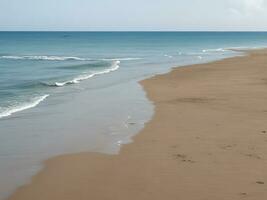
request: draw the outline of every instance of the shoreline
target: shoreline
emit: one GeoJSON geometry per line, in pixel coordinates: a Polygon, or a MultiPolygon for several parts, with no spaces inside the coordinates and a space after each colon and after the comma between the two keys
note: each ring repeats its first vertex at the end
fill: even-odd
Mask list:
{"type": "Polygon", "coordinates": [[[10,196],[9,200],[54,199],[117,199],[178,199],[241,199],[245,197],[256,200],[267,197],[266,187],[267,179],[267,173],[263,170],[267,164],[265,159],[267,151],[266,145],[267,139],[266,128],[267,107],[265,103],[267,96],[264,92],[267,86],[266,81],[267,71],[264,67],[267,60],[267,50],[258,50],[241,57],[228,58],[210,63],[173,68],[170,72],[141,81],[149,99],[155,106],[154,116],[134,138],[132,143],[122,146],[119,155],[106,155],[98,153],[80,153],[55,157],[45,162],[45,169],[32,178],[32,183],[19,188],[14,194],[10,196]]]}

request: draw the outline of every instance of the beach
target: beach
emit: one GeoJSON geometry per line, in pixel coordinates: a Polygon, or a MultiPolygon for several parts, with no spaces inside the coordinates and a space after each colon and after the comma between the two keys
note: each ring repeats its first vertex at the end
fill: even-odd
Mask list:
{"type": "Polygon", "coordinates": [[[59,156],[46,161],[44,169],[32,178],[31,183],[20,188],[7,199],[12,200],[86,200],[90,199],[97,200],[141,200],[158,200],[162,199],[175,200],[179,199],[192,200],[231,200],[244,199],[257,200],[267,198],[267,103],[267,50],[248,51],[246,56],[240,56],[206,64],[200,64],[175,68],[169,73],[155,76],[140,82],[146,92],[149,99],[155,106],[154,116],[145,126],[143,130],[135,136],[132,143],[122,146],[118,155],[108,155],[97,153],[82,153],[59,156]]]}

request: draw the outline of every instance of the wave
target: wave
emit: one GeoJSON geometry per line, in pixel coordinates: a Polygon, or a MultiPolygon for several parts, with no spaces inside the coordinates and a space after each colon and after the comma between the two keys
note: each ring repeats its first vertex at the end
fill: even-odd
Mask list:
{"type": "Polygon", "coordinates": [[[130,58],[126,57],[128,58],[107,58],[101,59],[99,60],[106,61],[119,61],[117,60],[122,61],[129,61],[138,60],[142,60],[142,58],[134,58],[128,57],[130,58]]]}
{"type": "Polygon", "coordinates": [[[200,51],[202,52],[190,52],[192,53],[188,52],[178,52],[178,56],[187,57],[202,57],[207,55],[209,54],[204,52],[200,51]]]}
{"type": "Polygon", "coordinates": [[[173,56],[166,54],[165,53],[164,57],[173,58],[173,56]]]}
{"type": "Polygon", "coordinates": [[[251,50],[256,49],[267,48],[263,46],[259,47],[261,46],[255,47],[257,46],[252,47],[244,46],[240,46],[238,47],[230,47],[226,48],[226,50],[233,51],[237,50],[237,51],[241,50],[239,51],[246,50],[251,50]]]}
{"type": "Polygon", "coordinates": [[[80,75],[77,77],[71,80],[66,81],[62,82],[56,82],[52,84],[45,84],[49,86],[62,87],[66,85],[79,83],[80,82],[87,79],[91,78],[97,75],[105,74],[115,71],[120,68],[119,67],[120,61],[118,61],[118,60],[114,62],[110,68],[100,71],[89,73],[91,74],[80,75]]]}
{"type": "MultiPolygon", "coordinates": [[[[199,52],[178,52],[178,55],[181,56],[202,56],[206,55],[210,53],[212,54],[213,53],[226,52],[230,52],[236,49],[237,50],[249,49],[250,48],[242,47],[227,47],[229,48],[224,48],[208,49],[203,49],[199,52]]],[[[167,56],[166,54],[165,56],[167,56]]]]}
{"type": "Polygon", "coordinates": [[[222,48],[218,48],[216,49],[203,49],[202,51],[203,53],[210,52],[223,52],[228,51],[228,49],[222,48]]]}
{"type": "Polygon", "coordinates": [[[13,55],[2,55],[1,54],[0,59],[19,60],[38,60],[55,61],[72,61],[70,60],[77,61],[95,61],[99,60],[106,61],[115,61],[119,60],[122,61],[126,61],[139,60],[143,58],[133,58],[129,57],[123,58],[113,58],[95,59],[87,58],[72,56],[56,56],[38,55],[25,55],[21,56],[13,55]]]}
{"type": "Polygon", "coordinates": [[[14,113],[18,112],[35,107],[47,98],[50,95],[47,95],[49,94],[45,95],[37,97],[32,98],[29,102],[20,104],[18,105],[11,106],[6,108],[2,109],[3,111],[0,110],[0,118],[7,117],[13,114],[14,113]]]}
{"type": "Polygon", "coordinates": [[[202,51],[203,53],[212,52],[224,52],[238,50],[247,50],[261,48],[259,47],[254,47],[242,46],[238,46],[236,47],[227,47],[223,48],[211,49],[203,49],[202,51]]]}
{"type": "Polygon", "coordinates": [[[1,59],[5,59],[18,60],[39,60],[56,61],[61,61],[72,60],[81,61],[85,61],[92,60],[89,58],[83,58],[71,56],[67,57],[69,56],[46,56],[43,55],[39,56],[0,56],[1,59]]]}
{"type": "Polygon", "coordinates": [[[77,64],[65,65],[57,67],[56,68],[56,69],[60,69],[61,71],[61,69],[72,70],[87,70],[91,68],[98,68],[109,67],[112,62],[110,61],[89,61],[91,62],[86,62],[86,64],[77,64]]]}

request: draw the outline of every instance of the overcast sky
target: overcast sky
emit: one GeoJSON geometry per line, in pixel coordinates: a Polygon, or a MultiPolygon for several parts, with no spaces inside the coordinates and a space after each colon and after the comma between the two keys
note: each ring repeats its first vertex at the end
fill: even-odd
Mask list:
{"type": "Polygon", "coordinates": [[[86,30],[90,31],[97,30],[112,30],[114,31],[127,30],[216,30],[220,31],[225,30],[267,30],[267,0],[0,0],[0,30],[86,30]]]}

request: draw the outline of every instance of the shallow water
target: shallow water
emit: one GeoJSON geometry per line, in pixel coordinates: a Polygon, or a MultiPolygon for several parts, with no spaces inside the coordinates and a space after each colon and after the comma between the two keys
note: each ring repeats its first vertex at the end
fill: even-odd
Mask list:
{"type": "Polygon", "coordinates": [[[201,32],[163,33],[159,32],[151,33],[136,32],[132,33],[68,32],[12,32],[1,32],[0,37],[0,174],[0,199],[6,197],[17,187],[29,181],[31,176],[41,168],[41,161],[56,155],[85,151],[100,152],[112,154],[118,153],[121,145],[131,142],[131,137],[138,132],[153,115],[153,105],[147,98],[138,81],[156,74],[165,73],[175,66],[206,62],[236,55],[237,53],[227,49],[231,48],[253,48],[266,46],[267,33],[209,33],[201,32]]]}

